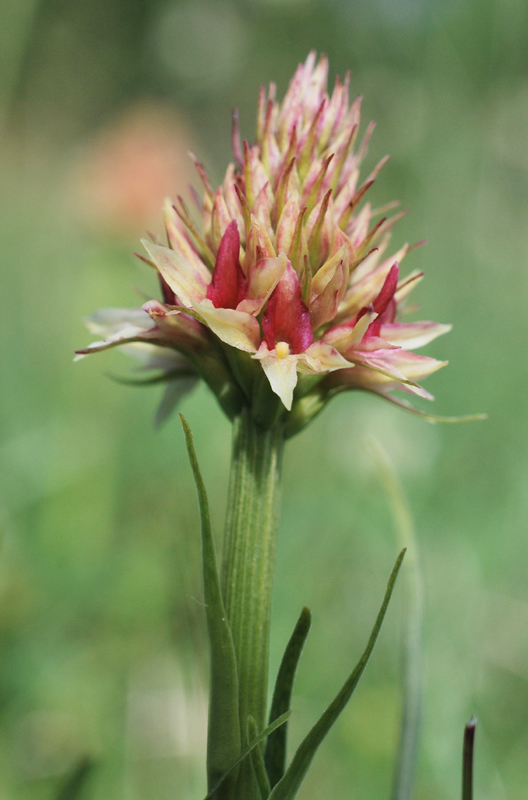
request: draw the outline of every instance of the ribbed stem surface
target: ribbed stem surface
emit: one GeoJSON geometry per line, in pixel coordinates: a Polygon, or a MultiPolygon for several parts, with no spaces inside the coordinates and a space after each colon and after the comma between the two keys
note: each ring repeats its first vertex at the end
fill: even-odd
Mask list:
{"type": "MultiPolygon", "coordinates": [[[[238,667],[241,733],[245,745],[248,715],[252,715],[259,731],[266,726],[266,713],[272,585],[278,515],[281,464],[284,442],[280,424],[266,431],[255,424],[246,410],[234,422],[233,448],[224,547],[222,585],[225,607],[233,637],[238,667]]],[[[241,768],[237,791],[237,800],[252,800],[259,797],[250,762],[248,760],[241,768]]]]}

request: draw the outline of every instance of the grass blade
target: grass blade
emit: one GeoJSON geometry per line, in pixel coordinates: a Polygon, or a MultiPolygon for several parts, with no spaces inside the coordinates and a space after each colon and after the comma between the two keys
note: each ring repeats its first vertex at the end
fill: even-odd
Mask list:
{"type": "MultiPolygon", "coordinates": [[[[311,611],[305,606],[302,610],[291,637],[287,645],[278,671],[269,718],[270,723],[291,707],[291,696],[297,667],[306,639],[311,627],[311,611]]],[[[265,754],[265,765],[271,788],[281,779],[284,774],[286,763],[287,733],[287,725],[284,725],[268,737],[265,754]]]]}
{"type": "Polygon", "coordinates": [[[267,738],[270,734],[281,726],[285,724],[291,715],[290,710],[276,720],[259,734],[256,737],[241,754],[230,766],[224,775],[220,779],[216,785],[208,793],[204,800],[213,800],[218,789],[223,785],[225,780],[230,776],[251,753],[255,747],[267,738]]]}
{"type": "Polygon", "coordinates": [[[473,770],[474,744],[477,720],[473,716],[465,727],[463,750],[463,767],[462,790],[462,800],[473,800],[473,770]]]}
{"type": "Polygon", "coordinates": [[[358,684],[375,646],[405,553],[405,549],[400,552],[390,576],[384,598],[366,647],[356,666],[338,694],[300,745],[292,761],[281,780],[276,784],[270,796],[270,800],[293,800],[299,789],[318,748],[348,702],[358,684]]]}
{"type": "Polygon", "coordinates": [[[230,781],[235,782],[236,774],[231,774],[232,766],[240,755],[241,745],[238,702],[238,685],[236,659],[232,636],[226,616],[220,586],[214,541],[212,533],[207,495],[196,456],[191,429],[184,417],[180,415],[185,436],[188,453],[198,495],[201,520],[202,564],[205,608],[210,647],[210,687],[207,755],[207,773],[209,789],[230,773],[230,781]]]}
{"type": "Polygon", "coordinates": [[[392,800],[411,800],[416,766],[422,709],[422,657],[421,638],[423,595],[421,572],[417,545],[412,517],[401,483],[389,458],[378,441],[374,439],[372,443],[378,473],[387,497],[400,545],[407,548],[406,566],[403,571],[404,608],[403,619],[402,711],[397,756],[392,791],[392,800]]]}
{"type": "MultiPolygon", "coordinates": [[[[259,789],[261,800],[267,800],[271,789],[261,749],[257,746],[252,750],[250,755],[253,769],[259,789]]],[[[257,738],[258,733],[256,724],[253,718],[249,715],[248,720],[248,742],[251,743],[257,738]]],[[[276,730],[283,730],[286,724],[276,730]]]]}

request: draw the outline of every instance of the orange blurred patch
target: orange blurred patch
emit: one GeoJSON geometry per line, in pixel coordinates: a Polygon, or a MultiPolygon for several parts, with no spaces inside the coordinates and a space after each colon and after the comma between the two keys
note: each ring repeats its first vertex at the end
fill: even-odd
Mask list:
{"type": "Polygon", "coordinates": [[[185,191],[189,182],[194,181],[194,170],[187,155],[190,137],[187,125],[174,110],[156,104],[142,104],[127,109],[105,127],[84,151],[75,172],[75,196],[82,221],[104,232],[120,236],[138,235],[147,228],[160,229],[162,202],[167,195],[175,197],[185,191]]]}

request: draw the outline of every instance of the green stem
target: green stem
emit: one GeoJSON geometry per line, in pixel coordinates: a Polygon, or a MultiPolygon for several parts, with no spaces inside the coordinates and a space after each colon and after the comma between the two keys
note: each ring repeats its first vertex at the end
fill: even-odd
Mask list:
{"type": "MultiPolygon", "coordinates": [[[[247,736],[248,714],[253,718],[259,731],[265,728],[268,678],[269,642],[273,573],[277,527],[281,466],[284,443],[282,427],[278,424],[265,431],[252,420],[249,412],[245,410],[235,419],[231,471],[225,534],[222,585],[225,607],[234,642],[238,670],[240,723],[243,736],[247,736]]],[[[242,800],[251,800],[260,796],[249,759],[241,767],[236,796],[242,800]]]]}

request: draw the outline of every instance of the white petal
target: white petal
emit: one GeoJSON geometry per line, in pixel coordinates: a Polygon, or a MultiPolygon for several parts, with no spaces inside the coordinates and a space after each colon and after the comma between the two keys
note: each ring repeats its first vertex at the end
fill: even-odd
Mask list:
{"type": "Polygon", "coordinates": [[[432,358],[419,355],[400,349],[390,351],[356,352],[353,356],[356,363],[365,365],[392,380],[417,387],[417,383],[427,377],[447,364],[447,361],[442,362],[432,358]]]}
{"type": "Polygon", "coordinates": [[[104,340],[93,342],[83,349],[83,351],[76,354],[73,361],[79,361],[91,353],[111,348],[125,342],[132,342],[139,336],[145,333],[145,328],[134,325],[126,325],[118,331],[104,340]]]}
{"type": "Polygon", "coordinates": [[[154,324],[146,312],[139,308],[128,309],[124,308],[105,308],[96,311],[89,317],[84,320],[85,325],[91,333],[107,337],[118,333],[127,327],[133,326],[142,331],[146,331],[154,327],[154,324]]]}
{"type": "Polygon", "coordinates": [[[122,346],[121,351],[143,363],[139,369],[144,370],[156,370],[173,371],[184,368],[191,368],[190,362],[180,353],[169,347],[164,347],[144,342],[133,342],[122,346]]]}
{"type": "Polygon", "coordinates": [[[270,383],[272,389],[280,398],[287,410],[291,410],[293,398],[293,392],[297,383],[297,368],[298,356],[294,355],[286,356],[282,358],[277,358],[273,350],[269,355],[260,359],[263,369],[270,383]]]}
{"type": "Polygon", "coordinates": [[[412,322],[414,323],[397,324],[399,323],[382,325],[380,334],[383,339],[392,344],[398,345],[407,350],[410,350],[424,346],[439,336],[451,331],[452,326],[430,322],[412,322]]]}

